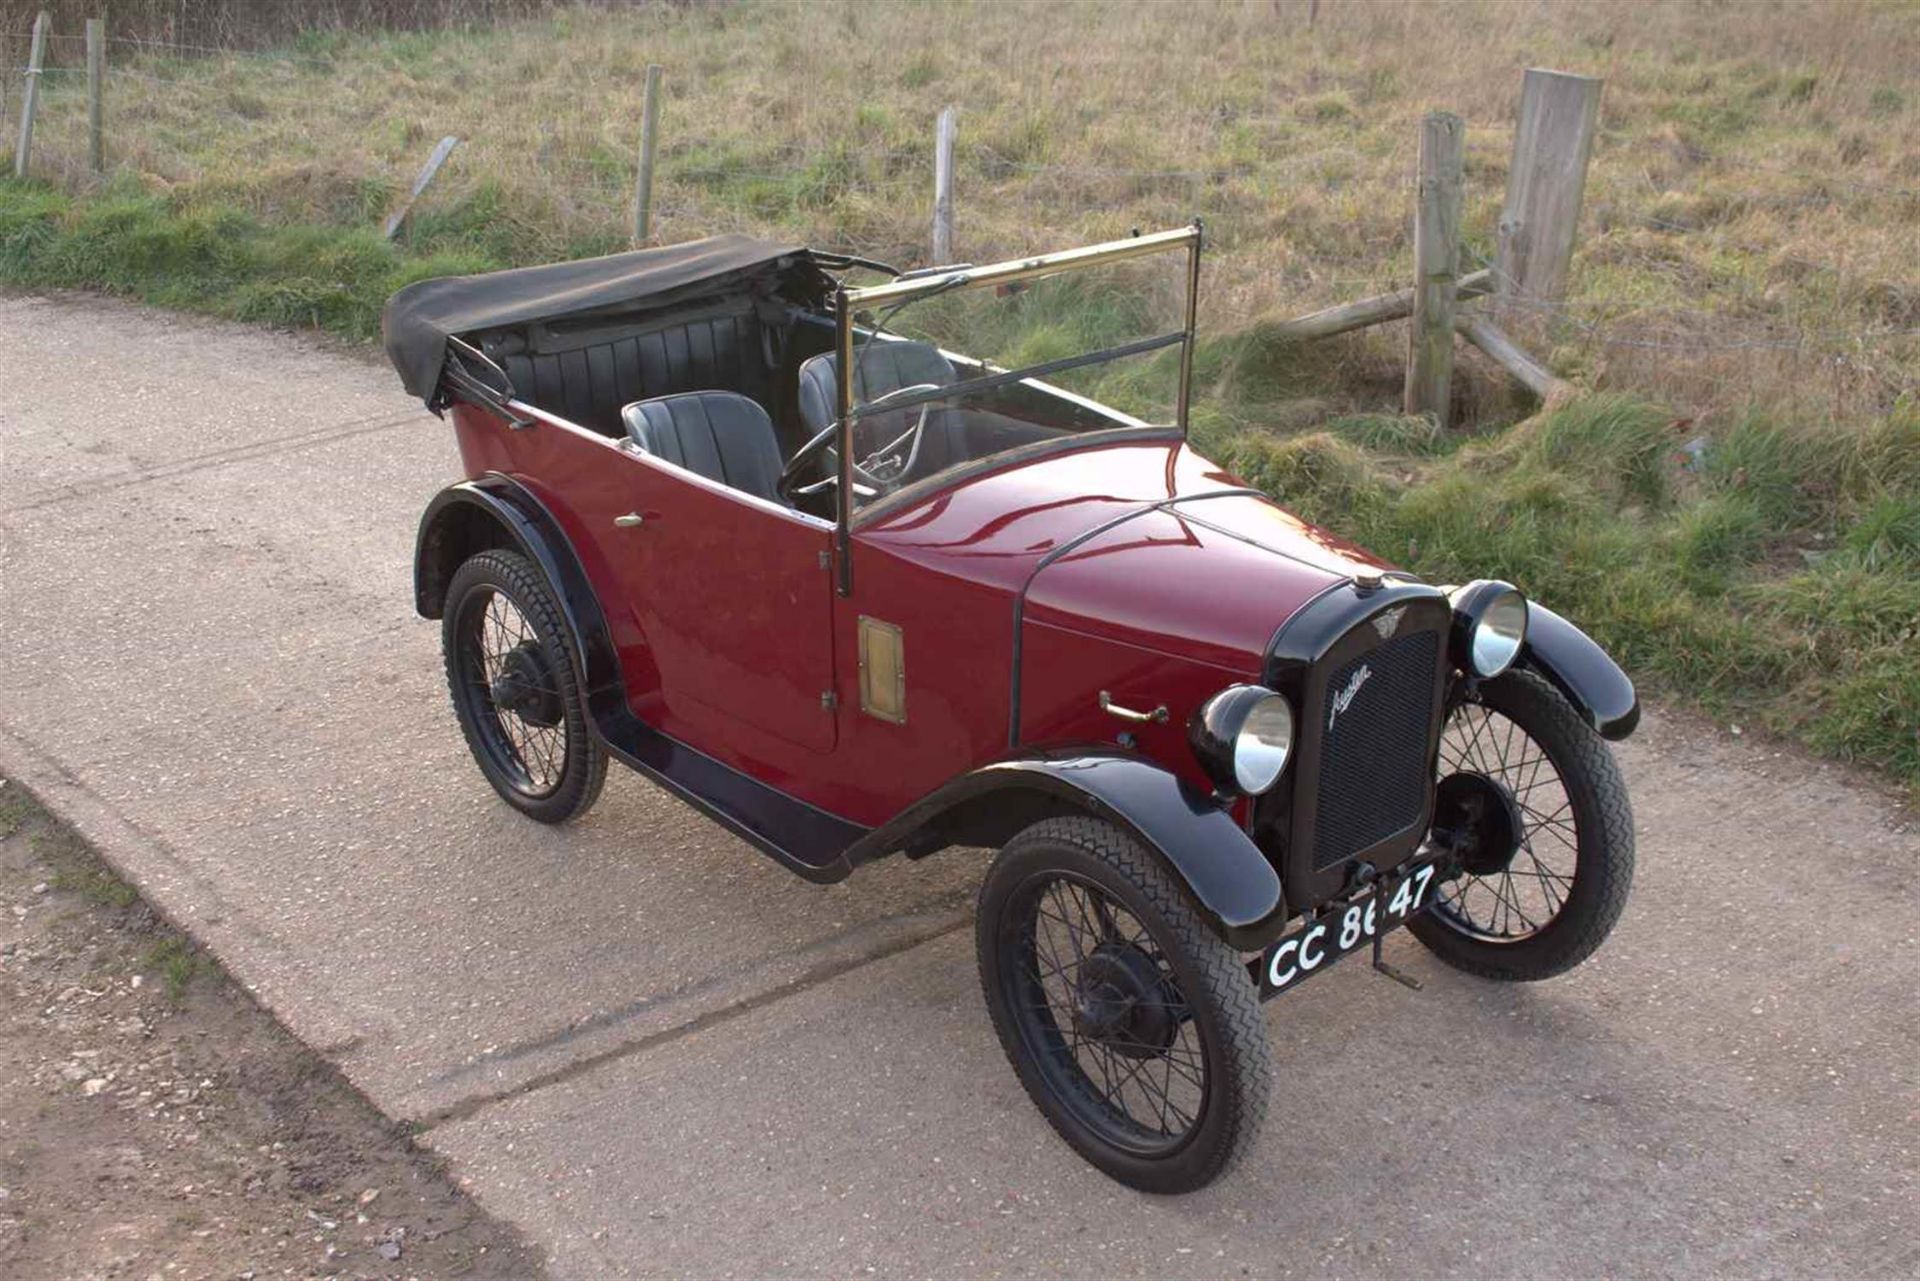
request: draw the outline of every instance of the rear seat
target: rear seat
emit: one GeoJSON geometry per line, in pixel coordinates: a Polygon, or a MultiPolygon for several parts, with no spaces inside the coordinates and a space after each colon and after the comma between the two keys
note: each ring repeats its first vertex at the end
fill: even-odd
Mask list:
{"type": "Polygon", "coordinates": [[[772,346],[762,322],[750,304],[725,308],[651,330],[632,320],[572,321],[560,326],[536,323],[522,329],[483,336],[480,347],[504,368],[520,398],[608,436],[625,436],[620,410],[633,402],[689,391],[719,389],[739,392],[770,410],[772,346]]]}

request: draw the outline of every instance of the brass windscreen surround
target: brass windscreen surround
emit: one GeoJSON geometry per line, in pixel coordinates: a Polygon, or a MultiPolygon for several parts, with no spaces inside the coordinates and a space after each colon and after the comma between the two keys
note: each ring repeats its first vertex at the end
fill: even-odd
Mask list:
{"type": "Polygon", "coordinates": [[[932,270],[904,279],[868,287],[846,290],[846,302],[853,307],[896,301],[920,294],[940,293],[955,287],[955,277],[960,277],[959,287],[970,288],[1001,285],[1183,247],[1197,248],[1202,232],[1197,224],[1180,228],[982,266],[959,267],[950,271],[932,270]]]}
{"type": "Polygon", "coordinates": [[[854,289],[842,284],[835,290],[836,424],[838,439],[837,506],[833,544],[835,590],[842,598],[853,595],[852,522],[855,495],[853,429],[863,407],[855,405],[856,312],[874,304],[902,305],[917,298],[958,290],[1000,286],[1157,253],[1183,251],[1187,254],[1184,323],[1180,330],[1116,347],[1007,371],[982,363],[983,376],[913,395],[889,397],[888,402],[895,410],[1123,356],[1141,354],[1167,346],[1180,346],[1174,425],[1182,439],[1188,435],[1201,256],[1205,226],[1197,219],[1187,226],[1063,251],[984,265],[925,270],[884,284],[854,289]]]}
{"type": "Polygon", "coordinates": [[[901,627],[861,614],[857,624],[861,707],[864,713],[895,725],[906,721],[903,641],[901,627]]]}
{"type": "MultiPolygon", "coordinates": [[[[929,270],[907,278],[864,288],[841,288],[836,292],[837,340],[839,367],[837,418],[848,435],[856,413],[852,373],[855,356],[854,313],[860,308],[877,304],[901,304],[916,298],[964,289],[1001,286],[1148,255],[1184,249],[1187,255],[1183,326],[1172,334],[1117,348],[1096,355],[1125,355],[1131,347],[1142,352],[1177,341],[1181,348],[1174,420],[1184,437],[1189,427],[1193,349],[1196,327],[1203,226],[1198,220],[1188,226],[1084,247],[986,265],[929,270]]],[[[841,494],[851,494],[850,439],[842,441],[841,494]]],[[[1047,371],[1038,365],[1022,372],[1037,376],[1047,371]]],[[[842,524],[852,504],[842,501],[842,524]]],[[[1051,362],[1066,368],[1075,361],[1051,362]]],[[[903,399],[896,406],[914,403],[903,399]]]]}

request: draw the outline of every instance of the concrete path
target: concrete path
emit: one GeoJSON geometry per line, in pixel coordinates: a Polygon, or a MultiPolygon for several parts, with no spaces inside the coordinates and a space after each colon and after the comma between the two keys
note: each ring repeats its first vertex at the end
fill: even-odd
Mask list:
{"type": "Polygon", "coordinates": [[[307,341],[90,299],[12,296],[0,305],[0,770],[31,785],[391,1116],[417,1121],[489,1208],[523,1225],[567,1276],[644,1275],[1914,1275],[1920,1264],[1920,846],[1894,804],[1835,771],[1725,740],[1681,717],[1659,716],[1623,752],[1642,830],[1637,894],[1611,946],[1574,976],[1532,988],[1489,985],[1448,972],[1403,937],[1389,951],[1428,985],[1416,994],[1351,965],[1269,1007],[1281,1080],[1269,1135],[1235,1178],[1185,1200],[1147,1200],[1100,1178],[1053,1139],[1001,1059],[978,994],[966,924],[978,866],[971,855],[882,864],[825,890],[796,880],[633,775],[618,771],[587,820],[555,832],[497,804],[467,757],[443,691],[436,628],[411,613],[409,553],[419,509],[457,470],[450,432],[408,401],[383,363],[307,341]]]}

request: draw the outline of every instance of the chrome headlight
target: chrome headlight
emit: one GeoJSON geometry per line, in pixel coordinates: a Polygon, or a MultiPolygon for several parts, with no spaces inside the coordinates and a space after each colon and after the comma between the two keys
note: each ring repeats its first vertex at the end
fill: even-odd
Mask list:
{"type": "Polygon", "coordinates": [[[1450,593],[1455,615],[1452,638],[1455,664],[1483,678],[1496,677],[1508,669],[1518,657],[1527,634],[1528,606],[1524,596],[1512,585],[1496,580],[1477,580],[1450,593]]]}
{"type": "Polygon", "coordinates": [[[1291,755],[1294,735],[1294,713],[1284,697],[1260,686],[1235,685],[1219,692],[1194,712],[1188,727],[1190,744],[1206,772],[1221,790],[1255,796],[1271,789],[1277,783],[1291,755]]]}

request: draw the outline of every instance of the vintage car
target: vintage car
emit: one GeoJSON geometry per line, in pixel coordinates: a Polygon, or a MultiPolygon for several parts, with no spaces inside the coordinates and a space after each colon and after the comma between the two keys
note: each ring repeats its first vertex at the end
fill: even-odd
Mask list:
{"type": "Polygon", "coordinates": [[[1019,1080],[1064,1140],[1116,1180],[1155,1192],[1189,1191],[1219,1177],[1254,1139],[1267,1105],[1272,1067],[1261,1003],[1365,948],[1382,971],[1381,938],[1402,925],[1446,963],[1495,980],[1540,980],[1583,961],[1615,925],[1632,875],[1634,828],[1622,780],[1604,741],[1630,734],[1639,716],[1632,683],[1577,627],[1498,580],[1434,586],[1305,521],[1197,453],[1186,440],[1203,231],[1198,225],[1038,257],[901,274],[864,260],[730,236],[584,261],[412,284],[388,304],[384,339],[407,388],[453,422],[466,477],[432,499],[418,528],[416,610],[441,623],[452,705],[480,771],[507,804],[547,824],[576,818],[596,800],[610,759],[637,770],[806,879],[830,883],[887,854],[919,860],[949,847],[997,848],[978,898],[976,940],[985,1004],[1019,1080]],[[970,300],[1018,314],[1043,284],[1165,266],[1168,329],[1087,351],[1027,342],[1024,366],[965,355],[970,300]],[[1086,394],[1104,372],[1131,361],[1173,381],[1160,413],[1126,413],[1086,394]],[[916,306],[957,334],[945,343],[907,336],[902,323],[916,306]]]}

